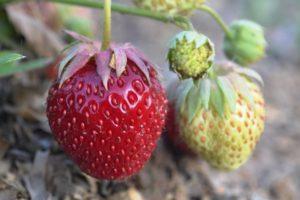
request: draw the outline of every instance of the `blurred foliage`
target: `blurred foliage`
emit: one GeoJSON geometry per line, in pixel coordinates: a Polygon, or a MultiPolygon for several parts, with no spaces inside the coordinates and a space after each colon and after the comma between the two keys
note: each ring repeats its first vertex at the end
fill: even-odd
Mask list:
{"type": "Polygon", "coordinates": [[[23,58],[25,57],[21,55],[13,52],[6,51],[2,51],[2,53],[0,50],[0,68],[5,64],[14,62],[23,58]]]}
{"type": "Polygon", "coordinates": [[[42,68],[43,68],[48,65],[51,61],[51,59],[47,59],[41,58],[42,59],[31,60],[20,64],[15,62],[9,63],[2,66],[1,64],[0,67],[0,77],[7,76],[20,72],[23,72],[35,69],[42,68]]]}
{"type": "Polygon", "coordinates": [[[246,0],[248,1],[244,1],[243,7],[245,16],[250,17],[254,20],[264,25],[265,26],[275,26],[283,23],[290,22],[295,22],[299,20],[300,20],[300,11],[299,13],[300,5],[300,1],[298,0],[284,0],[286,1],[278,0],[246,0]]]}
{"type": "MultiPolygon", "coordinates": [[[[57,8],[60,19],[62,22],[65,29],[71,30],[76,32],[82,35],[86,36],[90,38],[94,37],[93,27],[93,23],[91,17],[84,9],[77,7],[66,5],[61,5],[59,4],[56,6],[57,8]]],[[[71,42],[72,41],[71,37],[66,37],[67,41],[71,42]]]]}
{"type": "Polygon", "coordinates": [[[252,0],[250,1],[245,1],[244,8],[244,12],[247,18],[248,17],[249,17],[255,21],[265,25],[275,25],[273,24],[278,23],[282,20],[280,12],[280,5],[282,1],[280,0],[252,0]]]}
{"type": "Polygon", "coordinates": [[[294,61],[299,62],[299,58],[297,53],[300,49],[300,0],[284,0],[286,1],[278,0],[246,0],[248,1],[243,1],[242,5],[244,17],[252,19],[263,25],[268,31],[269,48],[271,55],[282,57],[286,59],[294,61]]]}
{"type": "Polygon", "coordinates": [[[0,33],[0,37],[7,37],[7,38],[11,36],[11,35],[15,33],[14,30],[13,26],[10,23],[8,19],[4,9],[2,8],[0,8],[0,28],[1,26],[0,33]]]}
{"type": "Polygon", "coordinates": [[[24,63],[21,63],[17,62],[24,58],[26,57],[22,55],[14,52],[8,51],[0,51],[0,77],[11,75],[18,72],[28,71],[28,70],[40,68],[45,66],[51,62],[51,59],[40,59],[28,61],[24,63]]]}
{"type": "Polygon", "coordinates": [[[13,38],[17,36],[17,33],[16,33],[14,28],[11,23],[10,23],[6,14],[6,11],[4,10],[5,9],[0,7],[0,44],[2,44],[9,47],[15,46],[13,38]]]}

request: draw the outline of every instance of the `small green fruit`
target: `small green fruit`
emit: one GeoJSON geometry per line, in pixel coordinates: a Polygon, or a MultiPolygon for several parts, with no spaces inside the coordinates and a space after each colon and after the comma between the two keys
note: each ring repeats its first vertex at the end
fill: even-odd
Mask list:
{"type": "MultiPolygon", "coordinates": [[[[70,6],[66,5],[57,5],[57,9],[62,22],[65,28],[69,30],[73,31],[90,38],[94,37],[93,24],[90,15],[80,8],[70,6]]],[[[69,41],[73,41],[71,37],[69,37],[65,38],[69,41]]]]}
{"type": "Polygon", "coordinates": [[[73,16],[75,17],[70,18],[65,21],[65,27],[69,30],[71,30],[85,36],[90,38],[94,36],[93,30],[92,26],[93,26],[90,20],[86,18],[82,18],[77,16],[73,16]]]}
{"type": "Polygon", "coordinates": [[[138,7],[157,12],[166,12],[172,15],[182,15],[186,16],[191,14],[196,8],[206,2],[204,1],[206,0],[134,0],[134,2],[138,7]]]}
{"type": "Polygon", "coordinates": [[[233,22],[229,28],[230,34],[225,35],[224,44],[224,51],[227,57],[230,59],[243,66],[246,66],[253,63],[258,61],[264,57],[266,49],[267,43],[265,39],[263,27],[251,21],[245,20],[239,20],[233,22]]]}
{"type": "Polygon", "coordinates": [[[178,34],[171,40],[168,55],[168,60],[170,65],[170,69],[178,74],[182,79],[191,78],[199,78],[212,66],[215,54],[214,47],[213,43],[204,35],[198,33],[194,31],[183,31],[178,34]]]}

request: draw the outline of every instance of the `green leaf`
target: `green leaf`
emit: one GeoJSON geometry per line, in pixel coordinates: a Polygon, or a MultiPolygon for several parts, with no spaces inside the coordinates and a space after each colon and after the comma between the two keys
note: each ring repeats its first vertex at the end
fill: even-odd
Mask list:
{"type": "MultiPolygon", "coordinates": [[[[200,86],[200,99],[202,104],[207,111],[209,108],[209,104],[211,89],[211,81],[209,79],[205,79],[201,81],[200,86]]],[[[197,110],[198,112],[198,109],[197,110]]]]}
{"type": "Polygon", "coordinates": [[[70,62],[81,49],[78,45],[74,45],[74,46],[68,48],[72,48],[70,50],[64,59],[60,62],[58,74],[60,75],[58,76],[61,76],[63,71],[64,71],[65,66],[70,62]]]}
{"type": "Polygon", "coordinates": [[[8,76],[13,74],[15,73],[27,71],[40,68],[46,67],[52,60],[53,59],[44,58],[42,59],[40,59],[34,60],[19,64],[14,63],[10,63],[2,65],[0,65],[0,77],[8,76]]]}
{"type": "Polygon", "coordinates": [[[221,77],[218,77],[216,81],[223,94],[225,98],[226,103],[228,103],[228,105],[231,111],[234,112],[236,108],[236,94],[234,89],[232,85],[228,79],[224,77],[220,76],[221,77]]]}
{"type": "Polygon", "coordinates": [[[211,89],[211,97],[210,97],[212,105],[215,109],[219,115],[220,116],[222,117],[224,114],[224,101],[221,89],[216,85],[218,84],[215,84],[211,89]]]}
{"type": "Polygon", "coordinates": [[[255,70],[247,68],[235,68],[235,71],[238,73],[246,76],[257,81],[257,82],[263,86],[264,84],[264,82],[262,78],[255,70]]]}
{"type": "Polygon", "coordinates": [[[4,51],[0,52],[0,65],[6,64],[12,62],[17,61],[24,58],[25,56],[12,52],[7,51],[4,51]]]}
{"type": "Polygon", "coordinates": [[[199,88],[197,85],[193,85],[189,91],[187,95],[186,102],[187,103],[188,119],[189,122],[193,122],[192,121],[195,116],[197,112],[197,109],[200,105],[201,107],[200,89],[199,88]]]}
{"type": "Polygon", "coordinates": [[[65,48],[63,48],[60,52],[60,54],[62,54],[71,48],[81,43],[78,41],[74,41],[70,43],[65,46],[65,48]]]}
{"type": "Polygon", "coordinates": [[[193,85],[193,83],[192,79],[187,79],[183,81],[182,81],[177,90],[178,100],[177,98],[176,104],[176,108],[181,110],[182,109],[184,109],[184,106],[183,106],[186,99],[187,94],[193,85]]]}

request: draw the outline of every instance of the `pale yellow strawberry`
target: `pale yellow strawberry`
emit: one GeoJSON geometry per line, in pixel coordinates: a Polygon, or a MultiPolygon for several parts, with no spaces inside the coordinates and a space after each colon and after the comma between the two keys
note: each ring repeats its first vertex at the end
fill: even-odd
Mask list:
{"type": "Polygon", "coordinates": [[[204,0],[134,0],[134,3],[139,7],[150,10],[158,12],[167,12],[170,14],[186,15],[190,15],[194,9],[195,10],[197,6],[201,5],[206,1],[204,0]]]}
{"type": "Polygon", "coordinates": [[[192,95],[187,93],[185,100],[180,103],[179,116],[180,135],[187,145],[191,149],[216,168],[224,170],[232,170],[236,169],[246,162],[252,153],[263,132],[264,128],[265,115],[264,100],[259,87],[254,83],[245,77],[234,72],[227,75],[222,74],[222,79],[227,80],[231,85],[235,95],[231,97],[233,101],[231,105],[234,105],[234,111],[226,101],[230,101],[221,93],[221,101],[223,101],[223,109],[217,108],[219,106],[213,103],[213,98],[217,99],[214,91],[218,86],[212,79],[210,84],[211,92],[208,108],[207,110],[202,101],[195,101],[197,94],[192,95]],[[199,102],[195,105],[190,105],[194,102],[199,102]],[[190,112],[193,107],[195,111],[190,112]],[[189,98],[194,98],[194,100],[189,100],[189,98]]]}

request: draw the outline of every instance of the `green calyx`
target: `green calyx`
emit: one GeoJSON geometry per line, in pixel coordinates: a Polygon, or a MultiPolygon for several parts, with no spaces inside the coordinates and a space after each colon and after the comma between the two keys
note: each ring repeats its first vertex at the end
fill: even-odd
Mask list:
{"type": "Polygon", "coordinates": [[[168,60],[170,65],[170,69],[178,74],[180,78],[184,79],[188,78],[192,78],[196,79],[202,77],[208,69],[212,66],[214,59],[215,54],[214,47],[213,43],[204,35],[198,33],[194,31],[183,31],[175,36],[171,41],[168,54],[168,60]]]}
{"type": "Polygon", "coordinates": [[[230,63],[223,63],[219,65],[214,65],[209,71],[207,76],[201,79],[196,80],[190,79],[185,80],[182,84],[180,91],[178,90],[179,99],[176,103],[177,108],[180,112],[187,111],[188,115],[188,120],[191,124],[193,120],[198,112],[203,109],[208,110],[212,110],[217,113],[221,117],[227,117],[230,113],[235,112],[237,100],[237,95],[241,95],[248,101],[250,105],[253,105],[253,97],[251,93],[248,85],[249,79],[255,80],[260,83],[262,80],[259,74],[252,69],[244,68],[239,67],[230,63]]]}
{"type": "Polygon", "coordinates": [[[167,12],[171,15],[180,15],[187,16],[191,14],[193,10],[194,10],[201,5],[205,3],[205,0],[134,0],[134,2],[138,7],[157,12],[167,12]]]}
{"type": "Polygon", "coordinates": [[[237,63],[243,66],[246,66],[253,63],[258,61],[264,57],[266,49],[267,43],[264,35],[264,31],[262,26],[251,21],[245,20],[239,20],[233,22],[229,28],[230,34],[225,36],[224,41],[224,51],[227,57],[237,63]]]}

